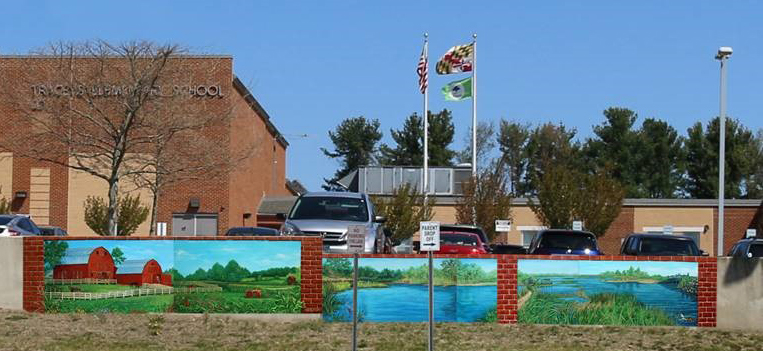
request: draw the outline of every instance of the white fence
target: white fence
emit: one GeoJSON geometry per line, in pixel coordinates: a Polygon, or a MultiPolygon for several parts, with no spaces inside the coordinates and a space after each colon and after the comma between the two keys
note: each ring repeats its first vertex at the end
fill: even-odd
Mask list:
{"type": "Polygon", "coordinates": [[[117,291],[97,293],[93,292],[45,292],[46,297],[56,299],[85,300],[91,300],[117,298],[122,298],[155,295],[161,295],[177,293],[194,293],[217,292],[222,292],[222,287],[208,287],[180,288],[166,287],[164,288],[146,288],[117,291]]]}
{"type": "Polygon", "coordinates": [[[116,284],[118,280],[114,279],[104,279],[86,278],[81,279],[46,279],[45,284],[57,284],[61,285],[78,284],[116,284]]]}

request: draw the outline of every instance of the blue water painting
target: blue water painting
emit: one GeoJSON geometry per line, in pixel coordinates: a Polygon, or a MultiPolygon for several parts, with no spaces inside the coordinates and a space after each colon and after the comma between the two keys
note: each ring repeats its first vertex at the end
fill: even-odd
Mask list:
{"type": "MultiPolygon", "coordinates": [[[[371,322],[424,322],[428,320],[428,285],[420,282],[424,276],[419,275],[426,272],[426,261],[421,259],[377,258],[360,260],[360,282],[358,292],[358,300],[359,320],[371,322]],[[382,283],[373,275],[377,272],[388,281],[382,283]],[[374,281],[377,287],[364,287],[364,282],[374,281]]],[[[495,321],[497,301],[497,263],[495,259],[455,259],[441,260],[435,260],[434,315],[437,322],[468,322],[495,321]]],[[[350,321],[352,308],[352,290],[348,286],[348,282],[340,280],[350,275],[340,271],[347,271],[347,262],[334,261],[324,265],[324,284],[340,281],[348,288],[333,295],[339,306],[328,314],[324,305],[324,319],[334,321],[350,321]]]]}

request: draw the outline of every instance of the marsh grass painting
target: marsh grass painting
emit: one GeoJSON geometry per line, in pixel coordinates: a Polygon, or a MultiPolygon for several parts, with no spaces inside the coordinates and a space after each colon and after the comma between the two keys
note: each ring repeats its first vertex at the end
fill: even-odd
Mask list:
{"type": "Polygon", "coordinates": [[[518,319],[519,323],[657,326],[681,325],[686,326],[697,326],[697,264],[689,262],[664,262],[576,261],[518,260],[518,319]]]}
{"type": "Polygon", "coordinates": [[[143,313],[148,312],[201,313],[301,313],[302,305],[300,290],[301,273],[300,268],[301,243],[297,241],[201,241],[185,240],[165,241],[58,240],[45,242],[45,263],[46,273],[45,300],[46,312],[143,313]]]}
{"type": "MultiPolygon", "coordinates": [[[[426,259],[414,258],[364,258],[359,260],[359,268],[358,297],[361,320],[370,322],[423,321],[427,320],[428,292],[428,268],[426,259]]],[[[497,264],[495,259],[435,259],[434,276],[435,320],[442,321],[477,322],[493,322],[497,320],[497,264]]],[[[351,259],[339,258],[328,258],[323,260],[323,315],[325,320],[334,321],[349,321],[351,315],[352,263],[351,259]]]]}

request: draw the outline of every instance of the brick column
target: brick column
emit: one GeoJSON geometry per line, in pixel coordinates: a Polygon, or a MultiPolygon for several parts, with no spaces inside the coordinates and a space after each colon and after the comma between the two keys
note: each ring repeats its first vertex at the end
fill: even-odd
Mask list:
{"type": "Polygon", "coordinates": [[[38,237],[24,237],[23,242],[23,309],[30,312],[44,312],[44,301],[43,297],[44,287],[44,241],[38,237]]]}
{"type": "Polygon", "coordinates": [[[319,237],[306,237],[301,239],[301,298],[304,304],[303,313],[322,313],[322,239],[319,237]]]}
{"type": "Polygon", "coordinates": [[[510,257],[499,257],[498,262],[497,303],[497,312],[498,322],[504,324],[516,324],[517,320],[517,259],[515,255],[510,257]]]}
{"type": "Polygon", "coordinates": [[[700,327],[715,327],[717,315],[716,311],[717,307],[717,259],[714,257],[706,257],[698,260],[698,285],[697,298],[698,316],[697,325],[700,327]]]}

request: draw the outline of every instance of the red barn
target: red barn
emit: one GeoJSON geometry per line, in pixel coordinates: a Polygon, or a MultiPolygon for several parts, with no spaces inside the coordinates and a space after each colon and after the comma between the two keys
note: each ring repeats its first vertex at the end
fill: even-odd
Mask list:
{"type": "Polygon", "coordinates": [[[67,249],[59,264],[54,267],[53,276],[54,279],[114,279],[116,270],[112,256],[104,247],[97,247],[95,248],[71,248],[67,249]]]}
{"type": "Polygon", "coordinates": [[[171,275],[164,274],[160,265],[156,260],[152,259],[147,260],[126,260],[116,269],[116,275],[117,283],[123,285],[128,285],[139,286],[145,284],[159,284],[172,286],[171,275]]]}

